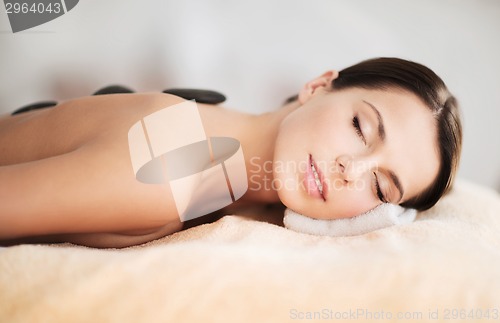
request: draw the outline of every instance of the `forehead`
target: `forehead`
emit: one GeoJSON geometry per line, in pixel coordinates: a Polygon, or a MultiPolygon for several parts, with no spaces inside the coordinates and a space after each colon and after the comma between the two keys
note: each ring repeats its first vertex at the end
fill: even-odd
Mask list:
{"type": "Polygon", "coordinates": [[[382,160],[385,165],[397,174],[405,191],[402,202],[413,197],[426,189],[436,179],[439,168],[439,150],[437,138],[437,126],[431,110],[419,97],[412,93],[401,89],[373,90],[359,89],[357,95],[371,103],[379,110],[385,126],[386,137],[383,146],[380,150],[382,160]]]}

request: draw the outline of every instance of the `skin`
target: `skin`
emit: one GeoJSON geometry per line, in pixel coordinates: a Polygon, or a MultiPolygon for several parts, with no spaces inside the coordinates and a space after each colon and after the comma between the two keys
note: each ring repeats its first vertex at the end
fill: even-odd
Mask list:
{"type": "MultiPolygon", "coordinates": [[[[382,203],[377,197],[374,187],[373,172],[377,174],[381,188],[391,202],[400,203],[423,191],[436,177],[439,164],[436,144],[436,131],[431,113],[420,100],[413,95],[396,89],[380,91],[353,89],[331,92],[328,86],[338,73],[330,71],[304,85],[298,100],[273,111],[257,115],[246,114],[227,107],[197,104],[207,136],[225,136],[239,139],[244,154],[249,186],[247,192],[241,199],[216,213],[228,214],[250,205],[282,202],[286,206],[311,217],[325,219],[345,218],[360,214],[382,203]],[[309,153],[313,156],[329,187],[326,200],[311,196],[303,184],[305,176],[299,165],[307,165],[309,153]],[[377,138],[376,115],[365,101],[377,107],[383,119],[386,135],[384,142],[377,138]],[[401,201],[386,172],[391,171],[397,174],[404,189],[401,201]],[[352,117],[358,113],[364,140],[353,128],[352,117]],[[298,165],[299,169],[279,167],[287,162],[298,165]]],[[[169,186],[144,184],[137,181],[131,169],[127,137],[130,126],[145,116],[184,100],[168,94],[144,93],[140,94],[119,94],[87,97],[64,102],[53,108],[34,111],[14,116],[0,116],[0,239],[4,244],[24,242],[57,242],[64,241],[96,247],[124,247],[144,243],[209,220],[210,215],[184,224],[180,222],[169,186]]]]}
{"type": "Polygon", "coordinates": [[[335,219],[352,217],[365,212],[382,203],[377,195],[376,184],[377,180],[384,197],[384,201],[396,204],[403,203],[426,189],[437,176],[439,165],[437,141],[437,130],[431,112],[419,98],[408,92],[399,89],[381,90],[371,90],[356,88],[333,91],[329,90],[329,85],[339,74],[333,70],[306,84],[298,96],[302,106],[291,113],[283,120],[276,142],[274,164],[293,161],[297,165],[307,165],[310,153],[323,174],[328,189],[326,200],[311,197],[304,185],[304,174],[296,171],[292,168],[274,172],[274,176],[281,182],[290,184],[278,192],[282,202],[296,211],[317,219],[335,219]],[[379,112],[384,126],[385,134],[384,140],[378,136],[379,120],[372,106],[379,112]],[[390,175],[390,171],[396,174],[404,192],[401,197],[390,175]],[[360,128],[359,133],[353,125],[353,119],[357,115],[360,128]]]}

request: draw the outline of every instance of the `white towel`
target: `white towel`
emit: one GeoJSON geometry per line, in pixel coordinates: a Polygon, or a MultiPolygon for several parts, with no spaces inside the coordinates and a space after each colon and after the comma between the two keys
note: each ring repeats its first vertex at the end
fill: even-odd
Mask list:
{"type": "Polygon", "coordinates": [[[316,235],[339,236],[347,236],[358,235],[394,225],[410,223],[414,221],[417,213],[415,209],[410,209],[402,207],[398,205],[384,203],[365,213],[351,218],[331,220],[320,220],[307,217],[287,208],[285,211],[284,222],[285,227],[294,231],[316,235]]]}

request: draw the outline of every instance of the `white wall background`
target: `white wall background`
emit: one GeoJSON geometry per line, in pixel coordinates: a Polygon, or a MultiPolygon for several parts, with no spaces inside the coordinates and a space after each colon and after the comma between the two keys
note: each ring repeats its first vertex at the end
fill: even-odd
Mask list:
{"type": "Polygon", "coordinates": [[[86,95],[105,85],[120,83],[141,91],[158,91],[170,87],[195,87],[219,90],[228,96],[227,106],[254,113],[276,109],[288,95],[295,93],[303,83],[330,68],[340,69],[368,58],[379,56],[395,56],[413,60],[427,65],[440,75],[461,102],[465,128],[465,139],[459,176],[500,190],[500,0],[416,0],[410,1],[388,0],[236,1],[214,0],[197,1],[133,0],[82,0],[74,9],[62,17],[24,32],[12,34],[4,9],[0,13],[0,114],[32,102],[49,99],[61,100],[86,95]]]}

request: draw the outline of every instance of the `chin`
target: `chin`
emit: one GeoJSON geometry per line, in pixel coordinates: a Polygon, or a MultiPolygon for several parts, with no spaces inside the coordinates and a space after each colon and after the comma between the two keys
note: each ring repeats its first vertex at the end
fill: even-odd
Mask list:
{"type": "Polygon", "coordinates": [[[280,200],[285,206],[298,212],[304,210],[306,206],[306,202],[303,195],[300,187],[300,183],[296,177],[298,177],[294,174],[275,174],[275,182],[278,186],[276,190],[280,200]]]}

